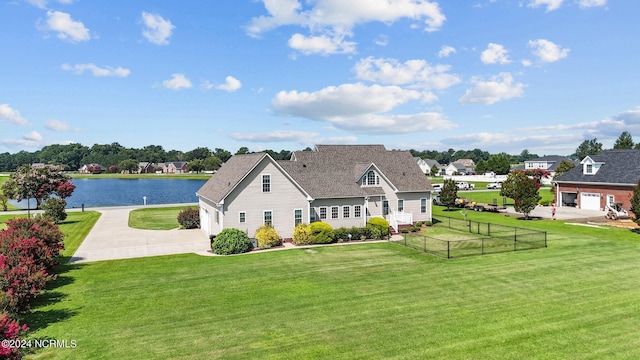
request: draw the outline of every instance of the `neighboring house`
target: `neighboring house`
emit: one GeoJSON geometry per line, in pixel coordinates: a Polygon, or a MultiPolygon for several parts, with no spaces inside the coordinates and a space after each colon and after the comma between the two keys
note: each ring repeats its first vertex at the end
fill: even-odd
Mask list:
{"type": "Polygon", "coordinates": [[[451,176],[461,174],[467,174],[467,168],[464,164],[453,162],[452,162],[444,168],[444,171],[445,175],[451,176]]]}
{"type": "Polygon", "coordinates": [[[162,171],[163,173],[172,174],[179,174],[188,173],[188,162],[181,161],[179,162],[170,162],[164,163],[162,167],[162,171]]]}
{"type": "Polygon", "coordinates": [[[557,206],[576,206],[582,209],[603,210],[606,205],[619,202],[628,212],[631,206],[630,201],[635,187],[640,179],[640,150],[606,150],[599,154],[585,157],[576,167],[562,174],[554,180],[557,185],[555,196],[557,206]]]}
{"type": "Polygon", "coordinates": [[[146,173],[155,173],[155,164],[150,162],[139,162],[138,165],[138,169],[137,173],[141,174],[146,173]]]}
{"type": "Polygon", "coordinates": [[[78,171],[78,173],[83,174],[98,174],[106,172],[106,168],[100,164],[94,163],[90,164],[86,164],[81,167],[78,171]]]}
{"type": "Polygon", "coordinates": [[[553,155],[549,155],[525,161],[524,164],[516,168],[516,170],[537,170],[537,169],[549,171],[550,172],[549,179],[551,179],[555,176],[555,172],[560,163],[564,160],[574,163],[576,166],[578,163],[567,157],[563,156],[553,155]]]}
{"type": "Polygon", "coordinates": [[[334,227],[364,227],[370,217],[385,217],[396,229],[398,224],[431,221],[431,184],[421,171],[416,162],[408,151],[387,151],[383,145],[317,145],[314,151],[295,151],[289,160],[276,161],[266,153],[257,153],[232,156],[196,194],[199,199],[201,229],[209,236],[217,234],[225,228],[236,228],[247,232],[249,236],[254,236],[256,230],[264,224],[271,224],[282,238],[291,238],[296,224],[323,221],[334,227]]]}
{"type": "Polygon", "coordinates": [[[442,167],[438,161],[437,160],[429,159],[423,159],[419,157],[415,157],[414,159],[415,159],[418,165],[424,174],[428,174],[434,176],[439,175],[437,174],[431,174],[431,170],[433,166],[435,164],[439,171],[442,167]]]}

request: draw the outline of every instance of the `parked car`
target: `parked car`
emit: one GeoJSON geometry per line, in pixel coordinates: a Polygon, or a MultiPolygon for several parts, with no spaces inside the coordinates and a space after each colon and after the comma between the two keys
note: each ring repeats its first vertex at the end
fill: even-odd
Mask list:
{"type": "Polygon", "coordinates": [[[433,196],[432,201],[434,205],[445,206],[445,204],[440,200],[439,196],[435,195],[437,196],[433,196]]]}
{"type": "Polygon", "coordinates": [[[457,186],[459,190],[473,190],[474,188],[474,184],[469,184],[468,182],[464,181],[458,181],[457,183],[456,181],[456,186],[457,186]]]}
{"type": "Polygon", "coordinates": [[[486,186],[487,189],[501,189],[502,187],[502,182],[490,182],[492,183],[488,183],[486,186]]]}
{"type": "Polygon", "coordinates": [[[434,183],[436,184],[432,184],[433,191],[434,193],[438,193],[442,190],[443,184],[439,183],[434,183]]]}

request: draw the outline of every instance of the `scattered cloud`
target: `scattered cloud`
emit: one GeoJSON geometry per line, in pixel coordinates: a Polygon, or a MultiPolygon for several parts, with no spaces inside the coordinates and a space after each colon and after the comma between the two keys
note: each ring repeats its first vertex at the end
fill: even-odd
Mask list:
{"type": "Polygon", "coordinates": [[[43,139],[41,135],[36,131],[32,131],[29,133],[24,135],[23,138],[25,140],[37,142],[42,140],[43,139]]]}
{"type": "Polygon", "coordinates": [[[47,129],[58,132],[61,132],[70,130],[70,128],[68,124],[64,122],[58,120],[52,119],[46,121],[45,126],[47,129]]]}
{"type": "Polygon", "coordinates": [[[389,39],[388,41],[388,36],[384,35],[379,35],[374,41],[375,44],[383,47],[388,45],[389,39]]]}
{"type": "Polygon", "coordinates": [[[83,41],[87,41],[91,39],[90,31],[86,28],[82,22],[75,21],[71,18],[70,14],[58,11],[47,11],[47,18],[46,23],[37,25],[39,29],[45,31],[52,31],[57,32],[57,36],[59,39],[73,43],[77,43],[83,41]]]}
{"type": "Polygon", "coordinates": [[[456,53],[457,52],[455,48],[450,46],[442,46],[439,52],[438,53],[438,57],[440,58],[444,58],[448,57],[452,54],[456,53]]]}
{"type": "MultiPolygon", "coordinates": [[[[48,0],[24,0],[28,3],[36,7],[41,9],[45,9],[47,8],[48,0]]],[[[72,4],[75,0],[58,0],[57,2],[64,5],[68,5],[72,4]]]]}
{"type": "Polygon", "coordinates": [[[608,5],[607,4],[607,0],[577,0],[578,5],[582,8],[599,7],[608,5]]]}
{"type": "Polygon", "coordinates": [[[485,64],[507,64],[511,62],[508,57],[508,52],[503,45],[493,43],[489,43],[487,49],[481,53],[481,61],[485,64]]]}
{"type": "Polygon", "coordinates": [[[232,76],[227,76],[225,79],[225,84],[220,85],[216,86],[217,89],[222,90],[229,92],[234,92],[241,88],[242,86],[241,82],[237,79],[232,76]]]}
{"type": "Polygon", "coordinates": [[[252,18],[245,29],[249,36],[258,37],[262,34],[281,26],[294,25],[310,29],[310,35],[294,34],[289,41],[289,46],[306,55],[315,54],[325,55],[339,53],[351,53],[355,51],[356,43],[344,39],[353,36],[352,31],[355,26],[370,22],[380,22],[389,24],[400,19],[406,18],[423,23],[424,30],[429,32],[439,30],[446,18],[441,11],[437,3],[426,0],[405,0],[369,2],[365,7],[350,1],[321,0],[301,3],[297,0],[261,0],[268,14],[252,18]]]}
{"type": "Polygon", "coordinates": [[[168,89],[175,90],[190,88],[192,87],[191,81],[182,74],[176,73],[178,74],[172,74],[172,78],[170,80],[166,80],[162,81],[162,86],[168,89]]]}
{"type": "Polygon", "coordinates": [[[424,60],[408,60],[402,63],[395,59],[388,59],[368,57],[358,61],[354,67],[357,79],[391,85],[406,85],[413,88],[435,89],[440,90],[448,88],[461,82],[460,76],[447,72],[452,68],[448,65],[437,65],[433,66],[429,64],[424,60]]]}
{"type": "Polygon", "coordinates": [[[546,12],[550,12],[558,9],[563,4],[564,0],[530,0],[528,5],[527,6],[532,8],[536,8],[542,6],[546,6],[546,12]]]}
{"type": "Polygon", "coordinates": [[[234,133],[230,135],[232,139],[257,143],[290,142],[298,143],[303,146],[312,146],[316,144],[350,144],[354,143],[358,140],[357,137],[352,136],[336,137],[321,137],[320,133],[307,131],[276,130],[276,131],[260,133],[234,133]]]}
{"type": "Polygon", "coordinates": [[[550,63],[555,62],[559,60],[568,56],[570,49],[562,48],[554,43],[548,40],[544,39],[538,39],[536,40],[531,40],[528,42],[528,46],[533,49],[532,53],[542,62],[546,63],[550,63]]]}
{"type": "Polygon", "coordinates": [[[22,117],[19,111],[12,108],[7,104],[0,104],[0,122],[8,122],[13,123],[19,125],[27,125],[28,121],[22,117]]]}
{"type": "Polygon", "coordinates": [[[143,31],[143,36],[150,42],[157,45],[169,45],[169,40],[175,27],[170,21],[165,19],[160,15],[149,13],[142,11],[142,20],[145,27],[143,31]]]}
{"type": "Polygon", "coordinates": [[[396,107],[412,100],[419,100],[423,95],[418,91],[406,89],[396,86],[365,85],[357,83],[355,84],[345,84],[335,87],[328,87],[314,93],[291,91],[280,91],[272,101],[272,106],[275,112],[280,115],[300,117],[313,120],[327,122],[336,127],[360,133],[404,133],[420,131],[429,131],[456,127],[440,113],[430,112],[405,115],[393,114],[387,114],[396,107]]]}
{"type": "Polygon", "coordinates": [[[500,73],[498,76],[492,76],[487,82],[481,77],[474,77],[471,81],[475,86],[471,89],[467,90],[464,96],[459,99],[459,102],[464,104],[473,103],[483,103],[489,105],[496,103],[496,102],[522,96],[524,92],[525,85],[521,83],[514,83],[513,76],[509,73],[500,73]]]}
{"type": "Polygon", "coordinates": [[[325,56],[333,54],[345,53],[355,53],[356,42],[347,41],[343,38],[348,34],[342,34],[331,37],[325,34],[317,36],[305,36],[296,32],[289,40],[288,44],[291,48],[305,55],[319,54],[325,56]]]}
{"type": "Polygon", "coordinates": [[[125,68],[120,67],[114,68],[109,66],[103,67],[99,67],[94,64],[91,63],[87,64],[78,64],[74,65],[64,64],[61,67],[63,70],[72,72],[76,74],[82,74],[86,71],[90,71],[95,77],[126,77],[130,74],[130,70],[125,68]]]}

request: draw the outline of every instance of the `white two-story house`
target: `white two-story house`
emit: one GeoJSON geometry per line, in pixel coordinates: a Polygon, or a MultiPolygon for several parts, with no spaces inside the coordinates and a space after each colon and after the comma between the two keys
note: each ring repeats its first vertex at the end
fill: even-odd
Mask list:
{"type": "Polygon", "coordinates": [[[276,161],[265,153],[235,155],[226,162],[197,193],[199,200],[201,228],[209,236],[218,234],[223,228],[236,228],[247,232],[251,237],[262,224],[271,224],[283,238],[291,238],[294,229],[297,224],[324,221],[335,227],[364,227],[370,217],[385,217],[395,228],[399,224],[410,224],[419,221],[431,221],[431,186],[414,159],[408,151],[389,151],[382,145],[317,145],[314,151],[295,151],[290,160],[276,161]]]}

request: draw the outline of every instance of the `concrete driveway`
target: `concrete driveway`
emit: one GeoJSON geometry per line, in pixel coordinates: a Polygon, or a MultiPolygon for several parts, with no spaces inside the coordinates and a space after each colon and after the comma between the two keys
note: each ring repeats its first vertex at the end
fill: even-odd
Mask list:
{"type": "MultiPolygon", "coordinates": [[[[147,230],[133,229],[128,226],[129,211],[145,206],[128,206],[126,207],[94,208],[90,209],[101,213],[100,218],[88,235],[69,261],[73,263],[155,256],[188,253],[202,253],[210,249],[210,243],[208,237],[199,229],[147,230]]],[[[166,204],[161,207],[171,206],[166,204]]]]}

